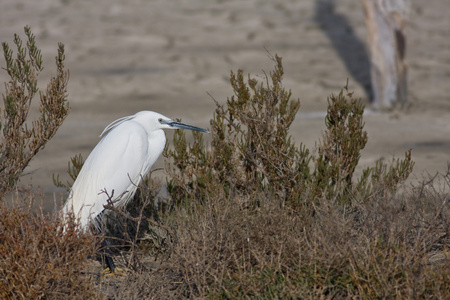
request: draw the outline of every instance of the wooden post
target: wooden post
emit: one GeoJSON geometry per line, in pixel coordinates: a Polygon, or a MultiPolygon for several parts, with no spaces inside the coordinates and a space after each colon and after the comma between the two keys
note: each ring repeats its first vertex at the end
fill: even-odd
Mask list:
{"type": "Polygon", "coordinates": [[[372,88],[373,94],[373,105],[381,109],[391,109],[398,106],[403,107],[407,102],[407,66],[405,58],[406,46],[406,38],[405,29],[407,12],[409,7],[409,0],[362,0],[366,16],[365,20],[368,34],[368,46],[370,55],[372,88]]]}

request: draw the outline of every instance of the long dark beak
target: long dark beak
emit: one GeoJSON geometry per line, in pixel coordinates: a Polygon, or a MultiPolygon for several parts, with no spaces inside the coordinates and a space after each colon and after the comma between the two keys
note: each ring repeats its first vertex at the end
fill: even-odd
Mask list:
{"type": "Polygon", "coordinates": [[[207,133],[211,132],[210,131],[202,128],[190,125],[185,124],[180,122],[174,121],[166,121],[165,123],[175,129],[175,128],[180,129],[185,129],[189,130],[202,132],[207,133]]]}

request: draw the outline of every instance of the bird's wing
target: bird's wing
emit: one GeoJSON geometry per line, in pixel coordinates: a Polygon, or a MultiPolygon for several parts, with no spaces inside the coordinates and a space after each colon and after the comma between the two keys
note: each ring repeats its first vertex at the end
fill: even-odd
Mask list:
{"type": "Polygon", "coordinates": [[[82,225],[86,225],[89,221],[102,212],[109,196],[114,200],[121,196],[125,197],[130,197],[135,192],[136,186],[139,182],[144,167],[145,167],[148,155],[148,139],[145,131],[140,124],[130,120],[112,129],[99,143],[90,154],[78,176],[72,188],[67,205],[72,205],[75,215],[80,217],[82,225]]]}
{"type": "Polygon", "coordinates": [[[107,126],[100,135],[100,137],[102,137],[106,136],[107,133],[111,131],[116,127],[117,127],[121,124],[125,122],[133,119],[134,117],[135,119],[135,115],[131,115],[133,116],[128,116],[120,118],[114,121],[107,126]]]}

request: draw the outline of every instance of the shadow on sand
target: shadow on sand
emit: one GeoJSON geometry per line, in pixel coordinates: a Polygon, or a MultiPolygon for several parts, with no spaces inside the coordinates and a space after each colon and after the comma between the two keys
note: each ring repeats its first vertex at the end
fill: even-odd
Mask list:
{"type": "Polygon", "coordinates": [[[372,102],[373,96],[370,77],[370,66],[369,55],[366,49],[364,42],[357,37],[346,17],[335,12],[335,0],[317,0],[315,7],[315,15],[314,19],[321,27],[327,35],[339,55],[345,64],[346,67],[352,77],[362,85],[370,102],[372,102]]]}

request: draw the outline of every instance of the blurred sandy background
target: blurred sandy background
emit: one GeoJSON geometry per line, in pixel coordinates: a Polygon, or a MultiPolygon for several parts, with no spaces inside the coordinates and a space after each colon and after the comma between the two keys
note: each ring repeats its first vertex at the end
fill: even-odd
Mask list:
{"type": "MultiPolygon", "coordinates": [[[[128,1],[100,0],[94,1],[76,0],[0,0],[0,41],[6,41],[12,46],[13,33],[19,33],[24,40],[23,26],[29,25],[36,36],[38,47],[42,49],[45,70],[41,77],[41,89],[48,81],[49,75],[55,70],[54,63],[58,42],[64,42],[66,51],[66,66],[70,71],[69,98],[72,111],[57,134],[32,162],[20,184],[41,187],[47,199],[52,199],[54,191],[60,193],[52,184],[52,173],[61,174],[63,180],[69,179],[66,173],[69,158],[79,153],[86,157],[98,141],[98,136],[112,120],[143,110],[152,110],[197,126],[208,127],[215,106],[208,93],[221,103],[233,94],[228,80],[230,70],[242,69],[262,79],[263,71],[272,71],[273,65],[266,51],[282,56],[285,69],[284,86],[292,90],[293,98],[300,98],[302,106],[299,114],[291,129],[294,139],[312,148],[323,130],[327,95],[339,92],[349,77],[349,86],[356,96],[367,99],[370,92],[368,55],[365,48],[364,12],[359,1],[351,0],[320,1],[258,0],[234,1],[170,0],[134,0],[128,1]]],[[[446,0],[413,0],[408,27],[407,46],[409,97],[411,106],[405,112],[377,113],[369,110],[365,118],[369,141],[361,159],[361,167],[372,164],[379,158],[403,157],[405,151],[412,148],[416,167],[411,182],[421,179],[424,173],[445,172],[450,155],[450,2],[446,0]]],[[[0,82],[7,81],[6,71],[0,72],[0,82]]],[[[155,167],[164,165],[162,157],[155,167]]],[[[6,66],[2,55],[0,67],[6,66]]],[[[4,86],[0,84],[0,92],[4,93],[4,86]]]]}

